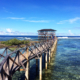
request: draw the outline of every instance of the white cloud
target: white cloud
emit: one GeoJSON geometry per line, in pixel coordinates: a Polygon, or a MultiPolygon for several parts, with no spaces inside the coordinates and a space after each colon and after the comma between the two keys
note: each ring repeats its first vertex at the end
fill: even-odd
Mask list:
{"type": "Polygon", "coordinates": [[[6,31],[0,31],[0,35],[37,35],[37,33],[27,32],[25,32],[13,31],[11,29],[7,28],[6,31]]]}
{"type": "Polygon", "coordinates": [[[70,36],[74,36],[74,34],[70,31],[72,30],[68,30],[68,31],[70,35],[70,36]]]}
{"type": "Polygon", "coordinates": [[[19,19],[23,21],[30,22],[39,23],[37,22],[47,23],[51,21],[55,21],[53,20],[25,20],[25,18],[21,17],[22,18],[14,17],[8,17],[6,18],[1,18],[4,19],[19,19]]]}
{"type": "Polygon", "coordinates": [[[0,31],[0,35],[4,35],[5,33],[2,31],[0,31]]]}
{"type": "Polygon", "coordinates": [[[80,17],[77,17],[75,18],[67,20],[64,20],[57,23],[58,24],[63,24],[67,22],[72,23],[73,23],[80,19],[80,17]]]}
{"type": "Polygon", "coordinates": [[[22,17],[23,18],[11,17],[6,18],[9,19],[26,19],[22,17]]]}
{"type": "Polygon", "coordinates": [[[8,28],[8,29],[5,30],[10,33],[12,32],[12,30],[8,28]]]}
{"type": "Polygon", "coordinates": [[[51,21],[48,20],[25,20],[23,21],[30,22],[46,22],[47,23],[51,21]]]}
{"type": "Polygon", "coordinates": [[[80,19],[80,17],[75,17],[77,18],[69,19],[69,22],[72,23],[80,19]]]}
{"type": "Polygon", "coordinates": [[[58,24],[63,24],[68,21],[66,20],[64,20],[57,23],[58,24]]]}

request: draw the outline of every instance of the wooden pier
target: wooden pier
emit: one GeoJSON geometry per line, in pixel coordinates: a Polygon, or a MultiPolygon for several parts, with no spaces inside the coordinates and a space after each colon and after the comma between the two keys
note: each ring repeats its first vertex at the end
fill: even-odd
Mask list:
{"type": "Polygon", "coordinates": [[[30,60],[32,59],[36,59],[36,69],[38,65],[38,58],[39,60],[39,80],[42,80],[42,54],[45,54],[45,69],[47,70],[48,59],[50,64],[50,60],[54,51],[55,51],[57,43],[57,38],[55,36],[55,31],[57,30],[49,29],[41,29],[43,30],[39,30],[38,32],[39,38],[38,36],[39,40],[39,43],[33,43],[35,44],[30,46],[26,45],[27,46],[23,48],[19,48],[13,51],[12,50],[8,47],[6,47],[4,51],[2,51],[4,52],[0,54],[0,60],[2,60],[0,64],[0,80],[12,80],[12,78],[13,74],[17,71],[23,71],[24,69],[25,73],[25,80],[29,80],[29,72],[30,66],[29,68],[30,64],[30,60]],[[8,50],[12,51],[11,53],[8,53],[8,50]],[[23,67],[23,69],[19,69],[22,67],[23,67]]]}
{"type": "Polygon", "coordinates": [[[47,69],[47,62],[48,64],[47,60],[47,56],[49,53],[49,61],[50,63],[50,58],[51,58],[54,51],[56,47],[57,42],[57,38],[54,39],[46,41],[43,41],[39,43],[35,43],[34,47],[33,45],[28,47],[29,46],[27,46],[23,48],[17,49],[19,50],[12,51],[12,52],[8,54],[7,51],[9,48],[5,48],[4,52],[1,54],[0,55],[0,59],[3,58],[2,62],[0,64],[0,80],[12,80],[12,77],[16,70],[17,72],[17,70],[20,71],[21,69],[19,68],[23,67],[23,69],[25,72],[25,80],[29,80],[29,63],[31,59],[35,58],[36,60],[36,67],[37,65],[37,59],[39,59],[39,80],[42,80],[42,54],[46,53],[44,54],[46,54],[45,57],[45,69],[47,69]],[[4,53],[6,52],[6,54],[4,57],[4,53]],[[14,55],[13,57],[11,56],[14,55]]]}

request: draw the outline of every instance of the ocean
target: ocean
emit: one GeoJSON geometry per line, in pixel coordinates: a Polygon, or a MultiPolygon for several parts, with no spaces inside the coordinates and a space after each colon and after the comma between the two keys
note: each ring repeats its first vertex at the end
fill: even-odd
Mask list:
{"type": "MultiPolygon", "coordinates": [[[[51,58],[51,62],[52,63],[48,64],[48,69],[47,72],[44,68],[43,71],[43,78],[42,76],[43,79],[41,80],[80,80],[80,39],[58,39],[57,47],[56,52],[53,56],[52,60],[51,58]]],[[[40,80],[38,78],[35,80],[40,80]]]]}
{"type": "Polygon", "coordinates": [[[38,36],[20,36],[22,35],[18,36],[12,35],[13,36],[9,35],[0,35],[0,41],[5,41],[16,38],[16,39],[21,40],[34,40],[38,39],[38,36]]]}
{"type": "MultiPolygon", "coordinates": [[[[0,41],[5,41],[15,38],[21,40],[37,40],[38,38],[38,36],[27,36],[23,35],[25,36],[21,35],[16,35],[18,36],[12,35],[0,35],[0,41]]],[[[59,40],[60,39],[80,39],[80,36],[57,36],[59,40]]]]}
{"type": "MultiPolygon", "coordinates": [[[[43,57],[43,61],[42,59],[43,63],[43,67],[42,65],[43,69],[42,76],[42,80],[80,80],[80,37],[78,36],[75,37],[71,36],[70,37],[66,36],[67,37],[63,36],[65,37],[61,36],[58,36],[58,41],[56,51],[53,55],[53,57],[51,59],[50,65],[48,62],[48,68],[46,71],[44,67],[45,67],[44,62],[44,54],[43,57]]],[[[39,63],[38,65],[38,69],[36,72],[36,63],[35,59],[32,59],[30,62],[30,80],[39,80],[39,63]]],[[[24,36],[19,36],[15,37],[15,36],[13,37],[9,36],[11,37],[7,36],[9,37],[4,36],[6,37],[0,37],[0,41],[4,41],[14,38],[20,39],[21,40],[29,38],[29,39],[34,40],[38,38],[38,36],[33,36],[35,37],[30,36],[26,36],[22,37],[24,36]]],[[[25,72],[23,71],[19,72],[18,70],[13,76],[13,79],[11,80],[25,80],[25,72]]],[[[0,50],[0,55],[2,52],[2,50],[0,50]]]]}

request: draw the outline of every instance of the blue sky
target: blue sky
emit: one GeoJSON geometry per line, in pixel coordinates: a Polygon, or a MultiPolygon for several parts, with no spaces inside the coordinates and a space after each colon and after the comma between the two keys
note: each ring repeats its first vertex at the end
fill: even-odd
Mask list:
{"type": "Polygon", "coordinates": [[[40,29],[47,29],[45,28],[53,29],[57,30],[56,35],[61,36],[80,36],[80,0],[0,0],[0,35],[37,35],[37,31],[40,29]]]}

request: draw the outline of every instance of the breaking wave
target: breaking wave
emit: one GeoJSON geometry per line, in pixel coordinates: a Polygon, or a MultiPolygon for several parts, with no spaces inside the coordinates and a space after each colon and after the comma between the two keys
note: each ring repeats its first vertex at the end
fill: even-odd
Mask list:
{"type": "Polygon", "coordinates": [[[58,37],[58,39],[68,39],[68,37],[58,37]]]}

